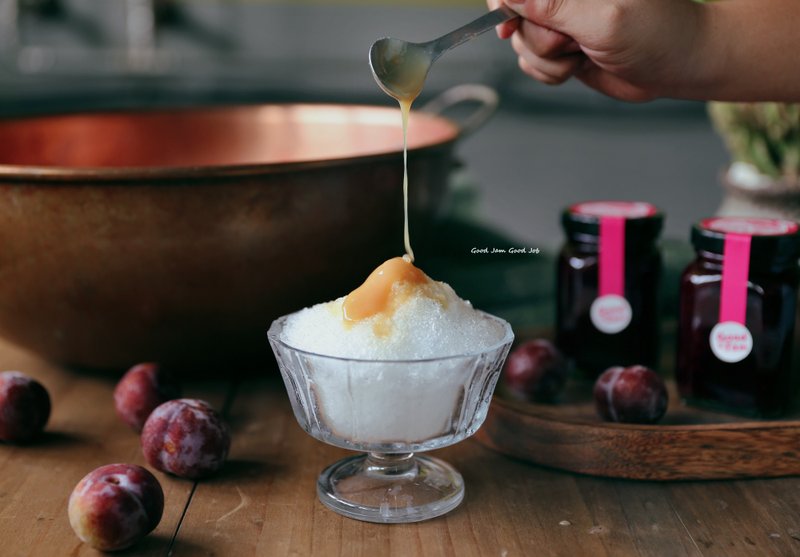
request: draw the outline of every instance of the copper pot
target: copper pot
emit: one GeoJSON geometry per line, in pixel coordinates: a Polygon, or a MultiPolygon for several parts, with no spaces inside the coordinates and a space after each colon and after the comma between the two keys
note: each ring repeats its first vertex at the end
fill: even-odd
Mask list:
{"type": "MultiPolygon", "coordinates": [[[[331,105],[264,105],[214,108],[63,115],[0,121],[0,335],[59,363],[81,367],[121,369],[140,361],[152,360],[179,369],[259,367],[270,358],[265,332],[275,316],[342,295],[358,284],[381,260],[402,252],[402,167],[399,111],[390,107],[331,105]]],[[[460,128],[440,115],[413,113],[409,133],[410,206],[418,219],[429,219],[441,200],[460,128]]]]}

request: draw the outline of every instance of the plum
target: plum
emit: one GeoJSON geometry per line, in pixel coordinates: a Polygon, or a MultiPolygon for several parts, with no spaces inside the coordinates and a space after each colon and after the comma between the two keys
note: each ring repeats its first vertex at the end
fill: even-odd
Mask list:
{"type": "Polygon", "coordinates": [[[512,395],[525,400],[543,402],[554,402],[564,387],[568,374],[568,367],[567,362],[560,352],[550,341],[542,339],[535,339],[523,343],[514,349],[507,359],[503,373],[504,383],[512,395]]]}
{"type": "Polygon", "coordinates": [[[128,464],[109,464],[98,468],[86,475],[75,487],[68,501],[68,513],[70,524],[78,537],[90,546],[103,551],[113,551],[130,547],[153,530],[160,523],[164,506],[164,495],[158,480],[147,470],[140,466],[128,464]]]}
{"type": "Polygon", "coordinates": [[[219,415],[207,402],[194,399],[178,399],[162,404],[153,411],[147,420],[142,431],[141,441],[144,455],[148,463],[159,470],[185,478],[201,478],[214,473],[222,467],[227,457],[230,444],[230,435],[227,426],[219,415]]]}
{"type": "Polygon", "coordinates": [[[137,432],[141,431],[146,420],[154,409],[168,400],[177,399],[180,395],[180,387],[173,377],[161,369],[160,365],[153,363],[141,363],[131,368],[118,383],[114,391],[115,408],[120,418],[133,429],[137,432]]]}
{"type": "Polygon", "coordinates": [[[47,390],[38,382],[32,378],[18,371],[5,371],[0,374],[0,441],[15,442],[23,442],[31,440],[43,430],[49,418],[51,410],[51,402],[47,390]]]}
{"type": "Polygon", "coordinates": [[[653,424],[659,421],[666,412],[668,401],[668,393],[663,380],[656,372],[644,366],[635,365],[628,367],[617,366],[609,368],[598,377],[594,386],[594,399],[598,414],[606,421],[643,424],[653,424]]]}

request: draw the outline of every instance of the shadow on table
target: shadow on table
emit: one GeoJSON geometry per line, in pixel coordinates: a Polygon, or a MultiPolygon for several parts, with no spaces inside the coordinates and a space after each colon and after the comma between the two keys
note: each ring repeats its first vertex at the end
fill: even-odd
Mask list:
{"type": "Polygon", "coordinates": [[[57,431],[44,431],[33,439],[24,442],[14,443],[6,443],[0,442],[0,445],[8,444],[9,446],[24,447],[26,451],[31,452],[42,450],[59,449],[73,445],[86,443],[88,438],[77,434],[57,431]]]}
{"type": "MultiPolygon", "coordinates": [[[[113,555],[122,557],[129,556],[135,556],[147,554],[155,554],[160,551],[166,554],[168,548],[171,541],[171,537],[163,534],[152,534],[147,536],[142,540],[127,549],[119,551],[114,551],[113,555]]],[[[98,555],[106,555],[110,553],[102,553],[98,552],[98,555]]]]}
{"type": "Polygon", "coordinates": [[[209,478],[201,480],[205,484],[211,484],[219,482],[225,482],[232,479],[240,482],[243,480],[262,480],[267,478],[274,479],[281,476],[286,466],[273,462],[239,459],[231,459],[226,462],[224,467],[216,474],[209,478]]]}

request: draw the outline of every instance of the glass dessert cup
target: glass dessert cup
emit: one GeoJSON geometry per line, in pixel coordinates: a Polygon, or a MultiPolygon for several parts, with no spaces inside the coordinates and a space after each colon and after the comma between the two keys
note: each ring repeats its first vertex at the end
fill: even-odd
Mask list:
{"type": "Polygon", "coordinates": [[[295,417],[303,429],[316,439],[335,446],[366,453],[346,458],[327,467],[318,478],[317,489],[321,503],[342,515],[363,521],[383,523],[404,523],[421,521],[445,514],[459,505],[465,495],[462,476],[450,465],[436,458],[414,454],[448,446],[473,435],[484,421],[497,380],[513,339],[509,323],[484,313],[485,318],[495,321],[500,332],[499,340],[481,351],[463,355],[415,360],[361,360],[320,355],[295,348],[283,342],[281,334],[288,316],[277,319],[270,328],[268,336],[288,392],[295,417]]]}

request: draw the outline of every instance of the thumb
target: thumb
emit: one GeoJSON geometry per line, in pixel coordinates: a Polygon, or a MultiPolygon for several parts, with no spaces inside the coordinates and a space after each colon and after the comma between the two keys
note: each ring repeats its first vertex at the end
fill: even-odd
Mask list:
{"type": "Polygon", "coordinates": [[[524,18],[544,27],[569,35],[580,30],[580,25],[587,14],[581,7],[585,0],[504,0],[505,4],[524,18]]]}

